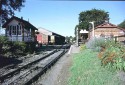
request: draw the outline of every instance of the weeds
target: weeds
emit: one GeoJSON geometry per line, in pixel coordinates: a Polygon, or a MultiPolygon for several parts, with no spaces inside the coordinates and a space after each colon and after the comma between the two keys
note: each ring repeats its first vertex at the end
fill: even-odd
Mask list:
{"type": "Polygon", "coordinates": [[[113,69],[120,70],[124,70],[125,72],[125,55],[124,51],[125,53],[125,48],[123,44],[119,42],[115,42],[113,39],[109,39],[99,38],[100,39],[95,39],[91,41],[91,39],[88,43],[90,44],[86,44],[87,46],[88,47],[94,50],[95,51],[100,52],[98,53],[98,57],[101,61],[101,64],[106,67],[109,67],[113,69]],[[96,50],[97,48],[101,48],[97,50],[96,50]]]}
{"type": "Polygon", "coordinates": [[[97,56],[98,52],[95,52],[90,49],[85,49],[85,50],[79,53],[80,54],[75,54],[73,57],[73,66],[71,68],[71,75],[68,82],[68,85],[120,85],[120,80],[116,77],[115,76],[116,72],[114,71],[110,71],[108,68],[110,68],[111,65],[110,64],[108,65],[107,63],[107,68],[104,68],[99,64],[101,63],[97,56]]]}

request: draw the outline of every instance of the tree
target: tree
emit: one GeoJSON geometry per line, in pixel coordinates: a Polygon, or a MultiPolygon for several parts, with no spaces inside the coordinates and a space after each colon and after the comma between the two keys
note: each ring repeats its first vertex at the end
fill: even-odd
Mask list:
{"type": "Polygon", "coordinates": [[[70,41],[70,37],[66,36],[65,38],[67,43],[71,42],[70,41]]]}
{"type": "Polygon", "coordinates": [[[4,36],[0,36],[0,54],[2,54],[3,49],[2,49],[4,44],[8,43],[7,42],[7,38],[4,36]]]}
{"type": "Polygon", "coordinates": [[[89,28],[91,25],[90,26],[89,22],[94,21],[96,22],[94,22],[95,26],[96,26],[105,22],[105,18],[106,20],[109,16],[108,12],[103,11],[105,10],[91,9],[93,10],[88,10],[80,13],[79,16],[79,23],[78,28],[80,29],[84,29],[89,30],[89,28]]]}
{"type": "Polygon", "coordinates": [[[14,11],[18,11],[16,10],[20,11],[21,9],[21,7],[25,6],[22,4],[26,1],[24,0],[0,0],[0,16],[1,16],[3,20],[7,20],[9,17],[10,16],[14,15],[14,11]]]}
{"type": "Polygon", "coordinates": [[[125,20],[118,25],[118,26],[125,29],[125,20]]]}

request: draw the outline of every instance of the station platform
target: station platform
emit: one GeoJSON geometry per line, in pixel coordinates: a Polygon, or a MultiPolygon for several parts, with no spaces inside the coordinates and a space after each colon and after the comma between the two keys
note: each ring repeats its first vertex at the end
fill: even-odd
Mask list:
{"type": "Polygon", "coordinates": [[[79,53],[80,51],[80,47],[75,44],[73,44],[72,46],[71,44],[70,50],[69,48],[68,54],[79,53]]]}

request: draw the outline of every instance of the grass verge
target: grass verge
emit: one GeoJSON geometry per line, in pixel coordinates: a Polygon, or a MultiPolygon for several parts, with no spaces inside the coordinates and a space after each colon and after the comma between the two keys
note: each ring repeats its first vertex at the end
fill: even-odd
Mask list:
{"type": "Polygon", "coordinates": [[[71,74],[71,75],[68,81],[68,85],[120,85],[120,80],[117,78],[116,73],[115,71],[111,71],[108,69],[101,66],[101,62],[98,58],[97,56],[97,52],[93,52],[93,51],[89,49],[84,49],[86,50],[79,52],[81,53],[75,54],[74,53],[73,60],[73,64],[70,70],[71,74]]]}

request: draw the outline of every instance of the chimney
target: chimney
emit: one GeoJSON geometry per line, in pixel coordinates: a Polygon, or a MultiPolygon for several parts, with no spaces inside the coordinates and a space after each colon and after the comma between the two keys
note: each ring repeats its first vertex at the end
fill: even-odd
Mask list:
{"type": "Polygon", "coordinates": [[[109,23],[109,18],[106,18],[105,21],[105,23],[109,23]]]}
{"type": "Polygon", "coordinates": [[[23,20],[23,17],[20,18],[23,20]]]}
{"type": "Polygon", "coordinates": [[[28,17],[28,21],[29,23],[29,19],[28,17]]]}

